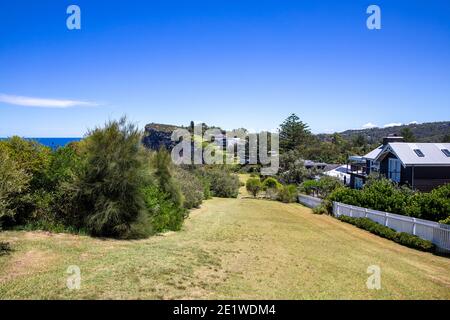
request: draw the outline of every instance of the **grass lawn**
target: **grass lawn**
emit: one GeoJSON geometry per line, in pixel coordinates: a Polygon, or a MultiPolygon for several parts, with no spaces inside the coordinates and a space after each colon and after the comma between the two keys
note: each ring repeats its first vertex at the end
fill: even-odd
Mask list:
{"type": "Polygon", "coordinates": [[[206,201],[202,207],[192,212],[182,231],[168,233],[145,240],[133,241],[104,240],[81,236],[40,232],[0,232],[0,240],[11,242],[14,250],[11,254],[0,256],[0,299],[25,299],[29,298],[48,299],[56,298],[69,299],[176,299],[180,298],[305,299],[450,299],[450,259],[409,249],[327,216],[313,215],[310,210],[298,204],[288,204],[242,197],[238,199],[214,199],[206,201]],[[369,265],[380,265],[382,273],[381,290],[366,289],[367,269],[369,265]],[[81,268],[81,289],[71,291],[66,288],[67,268],[72,264],[81,268]]]}

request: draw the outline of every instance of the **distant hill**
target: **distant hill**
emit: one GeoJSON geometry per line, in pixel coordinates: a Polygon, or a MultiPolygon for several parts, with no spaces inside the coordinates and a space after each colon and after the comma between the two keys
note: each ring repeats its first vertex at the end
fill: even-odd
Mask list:
{"type": "MultiPolygon", "coordinates": [[[[401,130],[404,128],[409,128],[413,134],[416,142],[444,142],[450,138],[450,121],[445,121],[441,122],[434,122],[418,124],[413,124],[382,128],[375,128],[355,130],[347,130],[339,133],[341,136],[347,140],[351,140],[361,135],[365,138],[367,142],[371,144],[380,143],[383,137],[385,137],[391,134],[396,135],[400,135],[401,130]]],[[[329,140],[332,135],[328,134],[319,134],[318,137],[322,140],[329,140]]]]}

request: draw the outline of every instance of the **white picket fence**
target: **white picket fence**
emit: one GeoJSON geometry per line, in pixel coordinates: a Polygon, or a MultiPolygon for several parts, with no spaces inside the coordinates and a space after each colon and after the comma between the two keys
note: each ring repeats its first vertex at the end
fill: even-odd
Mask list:
{"type": "Polygon", "coordinates": [[[400,215],[375,210],[349,205],[337,202],[333,202],[333,212],[334,216],[338,217],[342,215],[358,218],[368,218],[375,222],[393,229],[399,232],[405,232],[419,237],[423,239],[428,240],[435,244],[439,251],[450,253],[450,226],[431,221],[400,215]]]}
{"type": "Polygon", "coordinates": [[[319,198],[314,197],[302,194],[301,193],[298,197],[298,201],[302,204],[308,207],[313,208],[317,207],[318,206],[322,203],[323,200],[319,198]]]}

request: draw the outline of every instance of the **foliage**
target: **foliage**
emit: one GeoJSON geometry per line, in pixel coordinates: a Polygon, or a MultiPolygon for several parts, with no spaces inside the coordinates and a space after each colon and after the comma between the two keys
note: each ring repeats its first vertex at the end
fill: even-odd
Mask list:
{"type": "Polygon", "coordinates": [[[181,207],[183,206],[183,201],[184,201],[180,186],[176,182],[173,176],[172,169],[173,171],[172,164],[170,153],[166,149],[162,148],[154,154],[153,161],[153,165],[155,169],[155,176],[160,190],[168,196],[170,201],[172,201],[176,206],[181,207]]]}
{"type": "Polygon", "coordinates": [[[405,187],[400,187],[387,179],[383,178],[375,180],[369,180],[361,190],[350,189],[343,187],[339,188],[332,192],[327,199],[329,201],[328,208],[331,211],[331,203],[335,201],[357,206],[403,215],[434,221],[444,220],[450,216],[450,185],[444,185],[428,193],[415,192],[405,187]]]}
{"type": "Polygon", "coordinates": [[[342,182],[338,179],[334,177],[324,175],[318,180],[307,180],[302,183],[299,188],[301,192],[305,193],[309,195],[313,194],[322,198],[327,198],[332,192],[338,188],[343,186],[342,182]]]}
{"type": "Polygon", "coordinates": [[[141,136],[136,126],[127,122],[126,117],[117,121],[109,121],[104,127],[91,130],[85,139],[82,151],[84,155],[82,166],[71,185],[71,200],[75,202],[70,213],[80,227],[85,227],[89,233],[99,236],[127,237],[131,229],[131,225],[145,209],[141,189],[145,181],[143,154],[139,143],[141,136]]]}
{"type": "Polygon", "coordinates": [[[279,177],[280,181],[284,184],[300,184],[305,180],[312,179],[320,172],[315,169],[309,169],[305,168],[304,161],[301,157],[301,152],[297,150],[290,150],[280,155],[280,162],[279,177]]]}
{"type": "Polygon", "coordinates": [[[259,178],[249,178],[246,183],[246,190],[250,193],[251,193],[255,198],[260,191],[261,191],[262,187],[262,186],[261,182],[259,178]]]}
{"type": "Polygon", "coordinates": [[[319,181],[317,180],[306,180],[300,184],[299,187],[299,191],[305,194],[310,195],[316,195],[314,194],[318,193],[319,185],[319,181]]]}
{"type": "Polygon", "coordinates": [[[178,230],[181,228],[185,215],[185,210],[178,204],[171,201],[171,195],[164,192],[158,186],[150,185],[143,189],[143,193],[146,207],[148,210],[149,225],[151,226],[151,233],[156,232],[163,232],[169,230],[178,230]]]}
{"type": "Polygon", "coordinates": [[[192,173],[177,166],[174,171],[174,176],[176,183],[180,186],[181,192],[184,198],[183,206],[187,209],[196,208],[200,206],[205,196],[204,185],[202,181],[199,177],[192,173]]]}
{"type": "Polygon", "coordinates": [[[400,130],[400,134],[403,138],[405,142],[412,142],[416,141],[416,139],[410,127],[405,127],[400,130]]]}
{"type": "Polygon", "coordinates": [[[364,229],[379,236],[392,240],[400,244],[423,251],[431,252],[435,250],[435,246],[431,242],[410,234],[402,232],[397,232],[390,228],[377,223],[367,218],[354,218],[346,216],[340,216],[339,220],[352,224],[362,229],[364,229]]]}
{"type": "Polygon", "coordinates": [[[15,162],[17,167],[23,170],[25,173],[31,177],[30,184],[30,190],[35,190],[43,186],[46,181],[46,175],[51,158],[51,149],[42,145],[35,141],[27,140],[14,136],[6,140],[0,142],[1,148],[9,157],[9,158],[15,162]]]}
{"type": "Polygon", "coordinates": [[[0,256],[8,254],[12,250],[11,246],[9,242],[0,242],[0,256]]]}
{"type": "Polygon", "coordinates": [[[275,178],[271,177],[268,177],[263,181],[262,186],[263,190],[273,189],[277,190],[282,187],[281,186],[281,185],[275,178]]]}
{"type": "Polygon", "coordinates": [[[304,145],[308,142],[311,137],[311,133],[309,129],[308,125],[301,121],[296,114],[291,114],[280,126],[279,139],[280,137],[280,150],[284,152],[285,151],[293,150],[304,145]]]}
{"type": "Polygon", "coordinates": [[[298,194],[296,186],[291,184],[292,185],[284,185],[279,188],[278,193],[278,200],[282,202],[287,203],[297,202],[297,198],[298,194]]]}
{"type": "Polygon", "coordinates": [[[327,214],[328,212],[327,205],[323,203],[317,206],[318,207],[313,208],[313,213],[316,214],[327,214]]]}
{"type": "Polygon", "coordinates": [[[236,198],[238,195],[240,184],[238,176],[229,172],[225,167],[214,166],[209,168],[205,167],[198,170],[197,173],[207,180],[210,187],[211,195],[212,196],[228,198],[236,198]]]}
{"type": "Polygon", "coordinates": [[[20,202],[28,188],[31,177],[26,171],[18,166],[7,154],[4,149],[0,148],[0,224],[4,217],[8,217],[13,219],[17,212],[17,208],[20,204],[20,202]]]}

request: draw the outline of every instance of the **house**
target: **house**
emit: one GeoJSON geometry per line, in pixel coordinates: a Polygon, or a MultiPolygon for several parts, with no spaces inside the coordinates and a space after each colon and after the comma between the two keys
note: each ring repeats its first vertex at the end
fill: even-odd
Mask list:
{"type": "Polygon", "coordinates": [[[348,168],[350,175],[350,186],[353,188],[361,188],[365,182],[369,174],[373,172],[377,172],[391,180],[401,185],[406,185],[414,189],[426,192],[444,184],[450,183],[450,143],[411,143],[403,142],[402,137],[388,137],[383,139],[383,144],[367,154],[361,157],[349,157],[348,168]]]}
{"type": "Polygon", "coordinates": [[[324,170],[323,174],[329,176],[334,177],[338,179],[343,183],[346,185],[348,185],[350,181],[350,174],[348,174],[347,165],[327,165],[324,170]]]}

